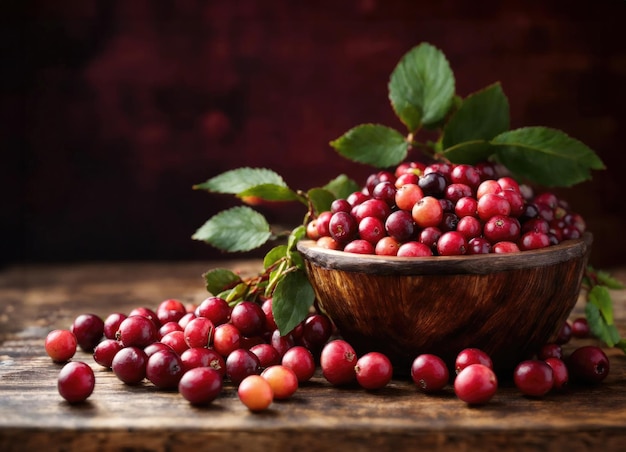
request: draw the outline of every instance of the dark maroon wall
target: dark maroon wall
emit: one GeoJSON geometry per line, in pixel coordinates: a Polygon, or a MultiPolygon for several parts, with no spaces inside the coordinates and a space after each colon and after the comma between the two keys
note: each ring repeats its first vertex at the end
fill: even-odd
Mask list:
{"type": "MultiPolygon", "coordinates": [[[[5,257],[33,260],[211,258],[220,254],[189,237],[208,217],[234,202],[229,198],[191,191],[191,185],[229,169],[244,165],[269,167],[281,173],[293,188],[311,188],[344,171],[361,181],[370,170],[350,163],[335,155],[327,143],[358,123],[371,121],[399,127],[387,100],[387,79],[398,59],[415,44],[426,41],[444,50],[456,75],[458,92],[464,95],[500,80],[511,104],[513,126],[544,125],[559,128],[589,144],[610,168],[564,194],[596,233],[595,261],[603,265],[623,263],[626,204],[624,193],[625,143],[626,11],[624,1],[566,2],[489,1],[325,0],[312,2],[259,0],[217,1],[78,0],[57,2],[31,1],[25,18],[10,19],[17,9],[4,2],[2,41],[14,43],[2,70],[2,134],[9,163],[17,169],[2,179],[9,192],[5,257]]],[[[272,221],[291,223],[303,218],[300,206],[263,208],[272,221]]]]}

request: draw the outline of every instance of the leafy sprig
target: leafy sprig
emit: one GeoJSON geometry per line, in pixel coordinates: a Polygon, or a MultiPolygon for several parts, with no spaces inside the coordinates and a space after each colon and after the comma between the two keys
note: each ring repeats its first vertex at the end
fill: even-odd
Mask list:
{"type": "MultiPolygon", "coordinates": [[[[500,83],[494,83],[464,98],[455,93],[455,78],[448,61],[442,51],[427,43],[422,43],[405,54],[391,74],[388,86],[391,107],[407,131],[402,132],[387,126],[373,123],[358,125],[330,143],[338,154],[352,161],[378,168],[393,167],[406,160],[413,151],[419,151],[431,160],[472,164],[487,160],[501,163],[520,180],[545,186],[570,186],[591,178],[591,171],[605,168],[603,162],[589,147],[561,131],[545,127],[527,127],[511,130],[509,104],[500,83]],[[435,141],[419,139],[423,131],[440,133],[435,141]]],[[[225,172],[193,187],[199,190],[234,195],[243,200],[254,198],[272,202],[295,202],[304,205],[304,222],[291,231],[275,231],[261,214],[248,206],[233,207],[215,215],[196,231],[192,238],[227,252],[244,252],[258,248],[273,240],[283,240],[268,252],[263,261],[263,270],[256,276],[244,278],[230,270],[221,268],[210,270],[204,276],[208,291],[234,304],[244,300],[256,300],[271,297],[274,317],[281,334],[286,334],[305,318],[314,301],[315,295],[306,275],[303,261],[296,249],[296,243],[305,236],[305,227],[309,220],[329,209],[333,200],[343,198],[360,189],[359,185],[345,175],[340,175],[323,186],[305,191],[290,188],[281,176],[269,169],[244,167],[225,172]]],[[[625,345],[616,335],[603,284],[594,283],[590,288],[588,309],[595,333],[608,343],[625,345]]]]}

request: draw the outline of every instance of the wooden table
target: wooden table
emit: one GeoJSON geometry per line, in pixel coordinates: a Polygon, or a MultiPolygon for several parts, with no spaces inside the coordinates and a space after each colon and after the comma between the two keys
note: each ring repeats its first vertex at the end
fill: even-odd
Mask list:
{"type": "MultiPolygon", "coordinates": [[[[249,412],[237,398],[235,389],[227,384],[222,396],[205,408],[192,407],[176,392],[157,391],[149,382],[137,387],[124,386],[112,373],[98,366],[88,354],[79,351],[74,359],[89,362],[96,372],[96,390],[86,403],[74,407],[63,401],[56,390],[56,378],[61,366],[47,358],[43,346],[45,336],[52,328],[67,328],[78,314],[91,312],[104,316],[114,311],[126,312],[137,306],[155,307],[166,297],[196,304],[207,296],[200,274],[225,262],[171,263],[90,263],[66,265],[26,265],[6,268],[0,272],[0,451],[38,450],[93,451],[121,450],[170,451],[207,447],[213,450],[396,450],[497,450],[623,450],[626,445],[626,356],[614,349],[606,351],[611,360],[611,373],[602,385],[589,387],[572,386],[566,393],[552,393],[540,400],[523,397],[512,385],[504,383],[492,401],[485,406],[470,408],[455,397],[450,386],[443,395],[423,396],[410,381],[395,380],[378,393],[355,388],[332,388],[319,374],[298,389],[292,400],[273,403],[269,410],[259,413],[249,412]]],[[[626,335],[626,296],[622,290],[613,293],[621,335],[626,335]]],[[[245,273],[257,270],[259,262],[231,261],[226,264],[245,273]]],[[[626,281],[626,269],[611,272],[622,281],[626,281]]],[[[593,341],[577,339],[568,348],[593,341]]],[[[582,308],[580,301],[572,315],[579,315],[582,308]]]]}

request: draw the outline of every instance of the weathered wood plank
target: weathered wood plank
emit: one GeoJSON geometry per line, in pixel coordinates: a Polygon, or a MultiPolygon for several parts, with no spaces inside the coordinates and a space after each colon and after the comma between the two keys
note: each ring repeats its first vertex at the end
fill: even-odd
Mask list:
{"type": "MultiPolygon", "coordinates": [[[[70,407],[56,392],[56,377],[61,365],[50,362],[43,348],[43,338],[53,327],[66,327],[79,313],[92,312],[105,315],[114,310],[126,311],[139,305],[154,307],[165,298],[175,297],[189,303],[200,302],[206,295],[200,274],[217,263],[153,264],[93,264],[80,265],[16,267],[0,272],[0,450],[142,450],[159,451],[184,450],[209,444],[212,448],[286,450],[336,450],[348,446],[350,450],[399,449],[493,450],[507,448],[522,450],[586,450],[600,446],[605,450],[619,450],[626,439],[626,357],[618,350],[608,350],[612,368],[607,380],[599,386],[585,387],[573,385],[564,393],[552,393],[540,400],[523,397],[509,382],[503,381],[494,399],[486,406],[471,409],[454,397],[451,386],[437,396],[422,395],[409,380],[395,380],[382,391],[368,392],[357,387],[333,388],[318,373],[311,382],[301,386],[291,400],[274,403],[266,413],[251,413],[238,401],[234,387],[227,383],[222,395],[208,407],[191,407],[178,393],[159,391],[148,383],[133,387],[122,384],[113,374],[94,363],[89,354],[78,352],[75,358],[89,362],[96,372],[96,390],[86,404],[70,407]]],[[[622,334],[626,334],[626,298],[622,292],[615,292],[616,314],[622,334]]],[[[227,264],[245,273],[256,270],[258,263],[241,261],[227,264]]],[[[567,346],[568,350],[593,340],[577,340],[567,346]]],[[[626,269],[613,272],[624,281],[626,269]]],[[[573,316],[580,315],[582,305],[576,306],[573,316]]]]}

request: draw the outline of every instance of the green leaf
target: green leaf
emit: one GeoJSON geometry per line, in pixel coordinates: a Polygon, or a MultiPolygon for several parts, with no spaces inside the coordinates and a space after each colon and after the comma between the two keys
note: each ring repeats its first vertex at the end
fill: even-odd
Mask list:
{"type": "Polygon", "coordinates": [[[591,179],[590,169],[604,169],[604,165],[597,155],[586,145],[558,130],[544,127],[526,127],[502,133],[494,138],[491,143],[497,147],[497,159],[517,176],[538,184],[549,187],[557,186],[566,187],[591,179]]]}
{"type": "Polygon", "coordinates": [[[499,82],[495,83],[467,97],[448,121],[443,130],[442,143],[444,151],[449,148],[470,141],[489,141],[497,135],[508,130],[510,125],[510,115],[508,101],[499,82]]]}
{"type": "Polygon", "coordinates": [[[242,281],[240,276],[230,270],[222,268],[216,268],[202,274],[206,284],[206,288],[209,293],[216,295],[226,290],[235,286],[242,281]]]}
{"type": "Polygon", "coordinates": [[[623,284],[612,276],[607,272],[603,271],[596,271],[596,275],[598,283],[602,284],[608,288],[615,290],[619,290],[624,288],[623,284]]]}
{"type": "Polygon", "coordinates": [[[486,141],[469,141],[467,142],[460,143],[442,151],[443,154],[450,162],[458,164],[473,164],[487,160],[495,151],[495,148],[486,141]]]}
{"type": "Polygon", "coordinates": [[[614,346],[619,340],[619,333],[617,338],[614,337],[616,330],[613,331],[603,318],[599,308],[594,304],[588,302],[585,306],[585,313],[591,333],[610,347],[614,346]]]}
{"type": "Polygon", "coordinates": [[[263,267],[266,269],[273,265],[281,259],[287,257],[288,251],[288,246],[283,244],[284,245],[279,245],[273,248],[264,256],[263,263],[263,267]]]}
{"type": "Polygon", "coordinates": [[[292,230],[288,238],[288,243],[287,245],[289,250],[292,251],[296,249],[297,242],[305,237],[306,233],[306,226],[300,225],[292,230]]]}
{"type": "Polygon", "coordinates": [[[261,214],[246,206],[239,206],[221,212],[212,217],[193,234],[192,238],[196,240],[201,240],[219,249],[230,252],[244,251],[248,251],[259,247],[268,241],[272,235],[270,231],[269,225],[265,219],[261,214]]]}
{"type": "Polygon", "coordinates": [[[254,186],[268,184],[276,185],[286,187],[286,184],[281,176],[272,170],[261,168],[242,167],[237,169],[227,171],[219,175],[209,179],[203,183],[194,185],[193,188],[200,190],[207,190],[212,192],[228,194],[238,194],[254,186]]]}
{"type": "Polygon", "coordinates": [[[331,192],[335,197],[335,199],[345,199],[352,193],[361,190],[359,184],[344,174],[342,174],[327,183],[323,188],[331,192]]]}
{"type": "Polygon", "coordinates": [[[587,296],[588,302],[596,306],[600,311],[604,319],[608,325],[614,324],[612,301],[610,294],[608,290],[605,286],[596,285],[589,291],[587,296]]]}
{"type": "Polygon", "coordinates": [[[392,72],[388,86],[389,92],[389,98],[396,114],[407,127],[409,131],[413,132],[420,128],[422,124],[426,125],[433,124],[443,119],[451,107],[455,91],[455,81],[453,73],[445,56],[440,50],[429,44],[424,43],[415,47],[405,54],[392,72]]]}
{"type": "Polygon", "coordinates": [[[339,154],[351,160],[380,168],[385,168],[397,165],[405,159],[407,155],[409,144],[404,136],[395,130],[385,126],[376,124],[362,124],[351,129],[342,136],[330,143],[331,146],[337,150],[339,154]]]}
{"type": "Polygon", "coordinates": [[[254,196],[267,201],[292,201],[301,200],[297,193],[285,186],[275,184],[268,183],[264,184],[261,184],[250,187],[238,193],[237,196],[241,198],[248,196],[254,196]]]}
{"type": "Polygon", "coordinates": [[[333,201],[336,199],[334,194],[326,189],[320,188],[313,188],[308,191],[307,194],[311,202],[316,216],[322,212],[330,210],[330,207],[333,201]]]}
{"type": "Polygon", "coordinates": [[[281,335],[286,335],[296,327],[300,322],[306,318],[310,308],[313,304],[315,296],[313,289],[304,271],[294,271],[284,275],[277,285],[273,294],[272,309],[276,323],[281,335]]]}

